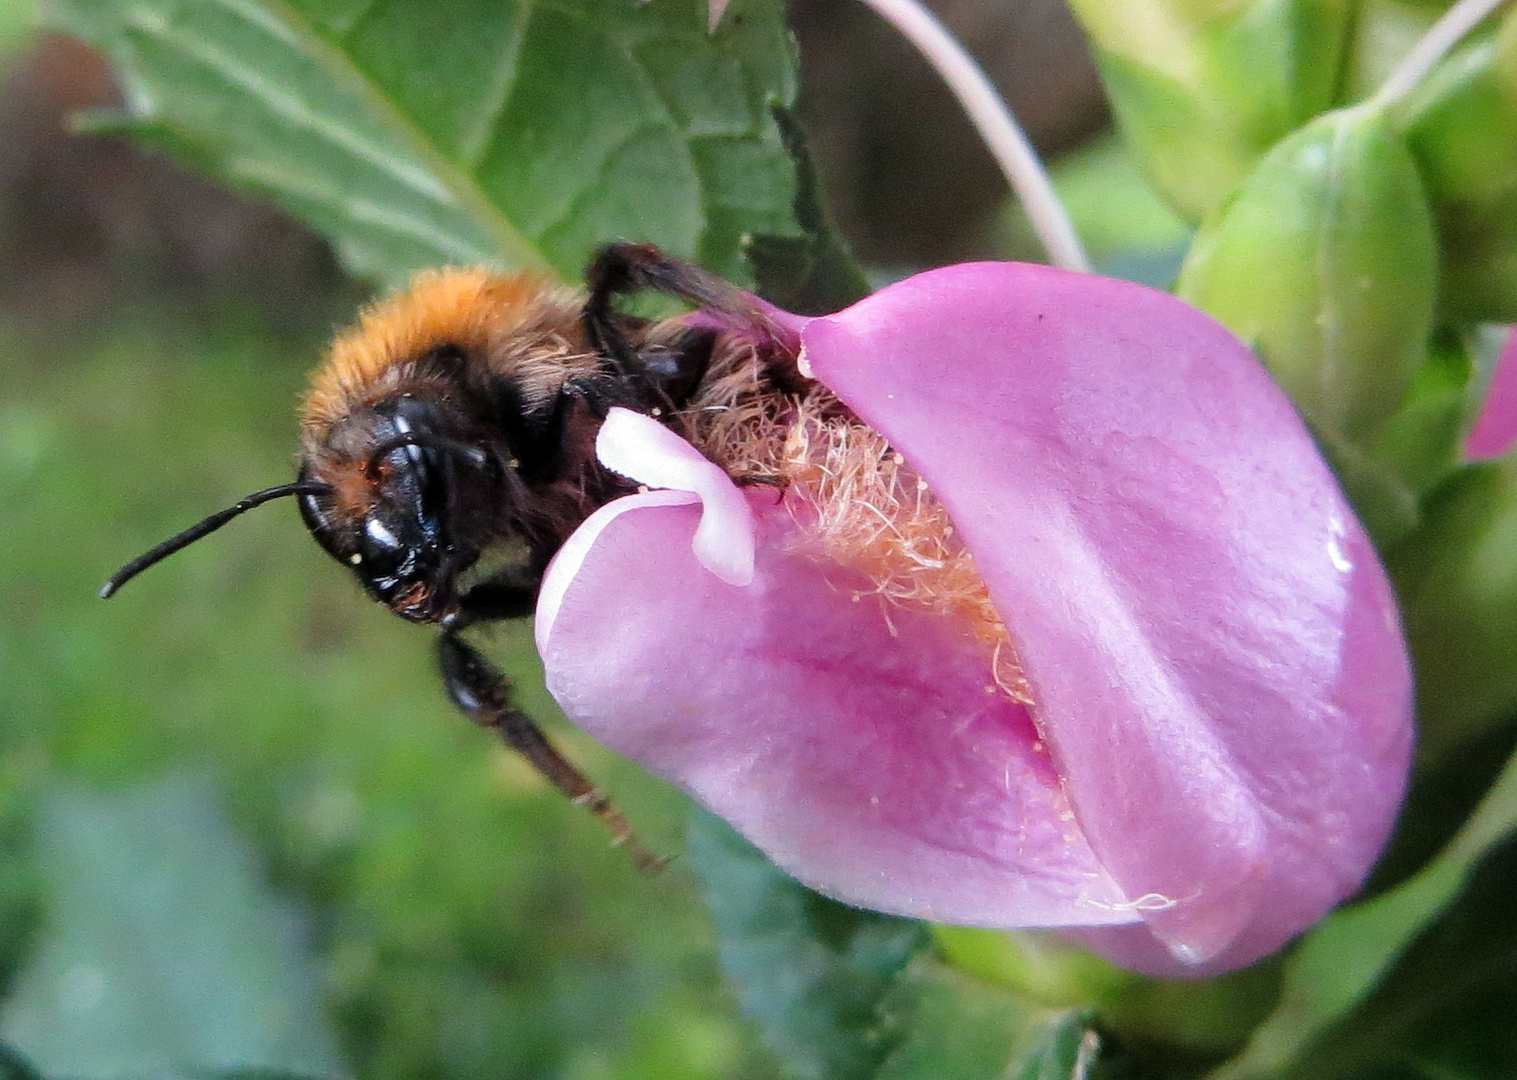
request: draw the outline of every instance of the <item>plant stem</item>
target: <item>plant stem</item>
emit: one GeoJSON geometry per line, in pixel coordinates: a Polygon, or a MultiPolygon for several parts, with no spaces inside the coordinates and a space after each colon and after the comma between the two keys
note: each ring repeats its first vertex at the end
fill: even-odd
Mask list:
{"type": "Polygon", "coordinates": [[[1019,198],[1053,265],[1076,271],[1089,271],[1089,262],[1065,210],[1057,196],[1036,153],[1007,106],[977,63],[919,0],[862,0],[914,45],[940,75],[957,98],[1019,198]]]}
{"type": "Polygon", "coordinates": [[[1504,4],[1508,0],[1459,0],[1446,11],[1398,64],[1376,93],[1375,99],[1383,105],[1392,104],[1412,90],[1450,49],[1478,24],[1504,4]]]}

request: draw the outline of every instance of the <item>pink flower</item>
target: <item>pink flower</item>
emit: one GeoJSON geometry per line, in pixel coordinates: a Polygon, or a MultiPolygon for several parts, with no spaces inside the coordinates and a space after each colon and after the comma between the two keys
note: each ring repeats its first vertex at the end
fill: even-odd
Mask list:
{"type": "Polygon", "coordinates": [[[1505,344],[1498,358],[1487,394],[1465,446],[1466,457],[1475,460],[1497,457],[1505,453],[1517,439],[1517,326],[1508,331],[1505,344]]]}
{"type": "Polygon", "coordinates": [[[1236,338],[1178,299],[1129,284],[1024,264],[971,264],[920,274],[827,318],[775,317],[800,337],[804,363],[909,464],[946,508],[1007,628],[1029,702],[1008,691],[982,635],[938,610],[882,602],[863,573],[822,560],[811,542],[820,514],[803,489],[739,488],[682,440],[646,417],[615,412],[599,444],[609,466],[655,489],[601,509],[560,552],[545,581],[536,630],[550,689],[571,719],[605,743],[682,786],[807,885],[851,904],[967,926],[1074,928],[1095,950],[1138,971],[1194,976],[1243,965],[1279,947],[1358,887],[1386,838],[1403,791],[1411,743],[1409,670],[1392,597],[1378,560],[1290,404],[1236,338]]]}

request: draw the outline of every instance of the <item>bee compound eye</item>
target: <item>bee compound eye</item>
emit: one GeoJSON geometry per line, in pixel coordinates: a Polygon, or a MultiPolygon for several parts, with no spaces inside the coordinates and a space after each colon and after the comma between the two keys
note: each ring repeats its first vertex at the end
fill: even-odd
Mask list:
{"type": "Polygon", "coordinates": [[[414,567],[415,559],[414,554],[380,517],[372,515],[365,520],[358,538],[358,548],[356,561],[350,559],[355,567],[361,567],[366,577],[372,580],[401,577],[414,567]]]}
{"type": "Polygon", "coordinates": [[[344,526],[335,515],[330,490],[302,492],[296,500],[301,518],[308,532],[327,553],[340,562],[351,564],[355,558],[362,558],[353,550],[353,538],[351,528],[344,526]]]}

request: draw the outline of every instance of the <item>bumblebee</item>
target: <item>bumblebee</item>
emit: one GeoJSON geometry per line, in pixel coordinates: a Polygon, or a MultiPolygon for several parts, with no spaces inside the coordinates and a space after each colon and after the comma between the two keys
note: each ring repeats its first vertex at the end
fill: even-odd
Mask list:
{"type": "Polygon", "coordinates": [[[296,480],[249,495],[122,566],[99,592],[106,599],[139,573],[262,503],[293,496],[309,532],[332,557],[349,568],[370,596],[406,620],[438,626],[437,662],[448,696],[469,718],[494,731],[573,801],[590,809],[644,869],[660,862],[639,845],[626,821],[597,788],[551,744],[534,721],[514,706],[507,678],[464,636],[471,627],[531,615],[543,573],[557,549],[592,512],[636,486],[598,464],[594,436],[611,406],[630,408],[675,426],[712,371],[746,367],[745,376],[778,393],[795,388],[794,356],[754,348],[766,319],[745,293],[698,268],[671,258],[651,245],[620,242],[604,247],[588,265],[584,293],[562,288],[532,274],[500,275],[480,270],[447,270],[420,275],[410,289],[366,311],[357,327],[335,339],[326,362],[315,374],[301,415],[302,462],[296,480]],[[645,319],[618,309],[617,300],[649,289],[701,309],[703,318],[645,319]],[[502,559],[492,571],[485,556],[502,559]]]}

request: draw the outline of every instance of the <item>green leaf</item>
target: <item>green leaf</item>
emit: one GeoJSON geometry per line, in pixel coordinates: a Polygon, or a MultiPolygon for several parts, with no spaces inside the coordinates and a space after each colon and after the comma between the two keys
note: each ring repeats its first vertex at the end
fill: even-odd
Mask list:
{"type": "Polygon", "coordinates": [[[1002,987],[986,983],[928,959],[921,959],[911,968],[909,985],[916,1017],[908,1037],[874,1077],[881,1080],[1084,1080],[1095,1063],[1100,1043],[1085,1011],[1051,1010],[1037,1007],[1002,987]]]}
{"type": "Polygon", "coordinates": [[[1082,1014],[1068,1013],[1054,1019],[1039,1035],[1032,1048],[1016,1070],[1007,1075],[1015,1080],[1081,1080],[1088,1075],[1099,1045],[1098,1037],[1082,1014]]]}
{"type": "Polygon", "coordinates": [[[944,965],[923,951],[929,937],[923,924],[846,907],[797,884],[716,817],[699,811],[690,828],[689,859],[703,883],[719,938],[722,967],[737,987],[743,1010],[758,1022],[767,1044],[795,1078],[888,1080],[1070,1080],[1084,1076],[1095,1057],[1096,1039],[1083,1012],[1047,1009],[1008,989],[944,965]]]}
{"type": "Polygon", "coordinates": [[[451,263],[550,268],[573,280],[595,246],[617,236],[649,240],[740,282],[751,279],[744,252],[759,237],[797,238],[795,169],[775,118],[795,97],[795,57],[778,0],[745,0],[709,35],[703,0],[561,0],[552,4],[471,0],[438,5],[414,0],[51,0],[50,22],[97,44],[110,56],[126,89],[127,110],[108,124],[158,144],[221,179],[270,198],[331,238],[353,270],[394,284],[419,267],[451,263]]]}
{"type": "Polygon", "coordinates": [[[41,1076],[24,1057],[13,1048],[0,1042],[0,1080],[44,1080],[41,1076]]]}
{"type": "Polygon", "coordinates": [[[1353,1069],[1416,1062],[1420,1075],[1500,1079],[1517,1075],[1517,1042],[1512,1039],[1512,1018],[1517,1012],[1517,926],[1511,919],[1512,896],[1517,889],[1517,834],[1510,834],[1478,861],[1458,898],[1401,955],[1363,1005],[1323,1033],[1309,1053],[1284,1075],[1292,1080],[1328,1080],[1353,1069]]]}
{"type": "Polygon", "coordinates": [[[49,787],[40,810],[38,856],[52,902],[35,957],[21,975],[0,1016],[0,1035],[46,1075],[82,1077],[183,1077],[223,1070],[257,1069],[314,1076],[339,1076],[346,1072],[320,1013],[321,985],[315,964],[302,945],[307,932],[295,913],[267,892],[248,848],[225,824],[208,785],[182,778],[105,794],[62,783],[49,787]]]}
{"type": "Polygon", "coordinates": [[[309,1075],[292,1073],[279,1070],[255,1069],[238,1069],[208,1074],[203,1074],[195,1080],[317,1080],[309,1075]]]}
{"type": "Polygon", "coordinates": [[[827,899],[798,884],[713,815],[700,811],[691,822],[688,857],[702,883],[719,939],[720,960],[727,977],[735,983],[743,1011],[758,1022],[767,1045],[797,1078],[832,1080],[871,1077],[903,1041],[915,1011],[913,995],[901,992],[903,971],[928,940],[921,923],[854,909],[827,899]]]}
{"type": "Polygon", "coordinates": [[[930,962],[915,972],[909,988],[913,1007],[913,1021],[908,1035],[874,1076],[875,1080],[935,1080],[949,1076],[959,1080],[1000,1080],[1020,1059],[1027,1019],[1025,1006],[1007,991],[930,962]]]}
{"type": "Polygon", "coordinates": [[[8,60],[11,52],[24,47],[32,38],[36,19],[35,4],[30,0],[10,0],[5,4],[0,6],[0,54],[5,54],[8,60]]]}
{"type": "Polygon", "coordinates": [[[1517,750],[1517,713],[1496,723],[1415,771],[1393,836],[1363,893],[1372,897],[1397,886],[1423,868],[1429,860],[1458,834],[1484,799],[1517,750]]]}

